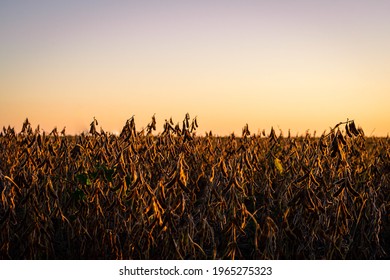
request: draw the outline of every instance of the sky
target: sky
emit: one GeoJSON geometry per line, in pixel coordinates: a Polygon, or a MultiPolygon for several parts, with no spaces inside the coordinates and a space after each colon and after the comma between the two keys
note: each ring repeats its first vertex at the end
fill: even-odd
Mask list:
{"type": "Polygon", "coordinates": [[[94,116],[105,131],[119,132],[128,118],[134,116],[138,130],[146,127],[155,113],[158,128],[161,132],[165,120],[171,117],[176,122],[181,122],[187,112],[198,120],[198,136],[210,130],[217,135],[239,134],[247,122],[251,133],[270,130],[271,126],[286,133],[290,128],[292,133],[303,134],[307,131],[321,133],[340,122],[352,118],[368,135],[385,136],[390,132],[390,1],[329,0],[323,1],[202,0],[128,1],[121,0],[109,1],[89,0],[39,1],[0,0],[0,127],[9,125],[17,130],[21,129],[23,121],[28,118],[34,128],[38,125],[45,131],[51,131],[54,127],[63,128],[70,134],[86,131],[94,116]]]}

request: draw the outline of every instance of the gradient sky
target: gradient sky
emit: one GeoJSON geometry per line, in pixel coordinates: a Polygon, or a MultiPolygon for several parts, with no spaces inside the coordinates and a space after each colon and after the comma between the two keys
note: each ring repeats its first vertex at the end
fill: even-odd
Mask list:
{"type": "Polygon", "coordinates": [[[210,130],[216,134],[225,135],[235,131],[238,135],[247,122],[252,133],[274,128],[301,134],[307,131],[320,133],[341,121],[352,119],[365,130],[366,135],[386,136],[390,130],[390,1],[331,1],[263,1],[259,0],[135,1],[53,1],[34,1],[0,0],[0,127],[10,125],[19,130],[26,116],[35,128],[38,124],[46,131],[66,126],[68,134],[87,130],[94,116],[106,131],[120,131],[127,119],[134,115],[138,129],[145,127],[156,113],[157,125],[160,131],[165,119],[183,120],[185,113],[198,117],[198,135],[210,130]]]}

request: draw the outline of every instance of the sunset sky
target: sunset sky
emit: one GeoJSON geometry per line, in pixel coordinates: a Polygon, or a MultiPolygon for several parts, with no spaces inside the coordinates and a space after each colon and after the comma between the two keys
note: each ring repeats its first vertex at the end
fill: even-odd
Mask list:
{"type": "Polygon", "coordinates": [[[127,119],[134,115],[138,130],[147,125],[155,113],[160,132],[166,118],[180,123],[187,112],[193,117],[197,116],[199,125],[198,134],[211,130],[216,134],[225,135],[235,132],[239,134],[247,122],[252,133],[273,127],[284,132],[303,133],[316,130],[318,134],[341,121],[352,119],[369,135],[386,136],[390,130],[390,1],[329,0],[325,1],[200,0],[194,1],[177,0],[153,1],[91,1],[33,1],[1,0],[0,5],[0,127],[11,125],[19,131],[26,116],[33,125],[50,132],[56,125],[61,130],[65,125],[67,133],[78,133],[87,130],[94,116],[105,131],[120,131],[127,119]]]}

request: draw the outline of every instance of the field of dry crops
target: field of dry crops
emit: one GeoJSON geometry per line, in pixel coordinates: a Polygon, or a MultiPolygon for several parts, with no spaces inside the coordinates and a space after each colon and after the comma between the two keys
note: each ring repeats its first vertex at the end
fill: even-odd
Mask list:
{"type": "Polygon", "coordinates": [[[240,136],[216,137],[209,133],[201,138],[194,134],[198,123],[187,114],[182,123],[175,125],[172,120],[165,121],[164,132],[154,136],[156,125],[155,118],[143,131],[137,131],[134,118],[129,119],[118,136],[97,129],[97,120],[93,120],[89,133],[73,136],[54,130],[48,134],[32,127],[27,119],[19,133],[12,128],[4,128],[0,135],[0,259],[374,259],[389,258],[390,246],[389,196],[390,192],[390,138],[365,137],[362,129],[356,127],[353,121],[342,122],[319,137],[309,134],[298,137],[284,136],[271,129],[270,133],[252,134],[246,125],[240,136]]]}

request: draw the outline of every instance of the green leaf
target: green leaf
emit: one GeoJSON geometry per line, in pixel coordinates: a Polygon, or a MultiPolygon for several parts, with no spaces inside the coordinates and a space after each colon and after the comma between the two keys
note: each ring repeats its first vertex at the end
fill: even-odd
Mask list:
{"type": "Polygon", "coordinates": [[[284,170],[281,162],[278,158],[275,158],[274,162],[276,169],[280,172],[278,173],[282,174],[284,170]]]}
{"type": "Polygon", "coordinates": [[[79,173],[81,174],[76,174],[76,178],[77,180],[80,184],[90,186],[91,184],[91,182],[89,178],[88,174],[84,173],[79,173]]]}

